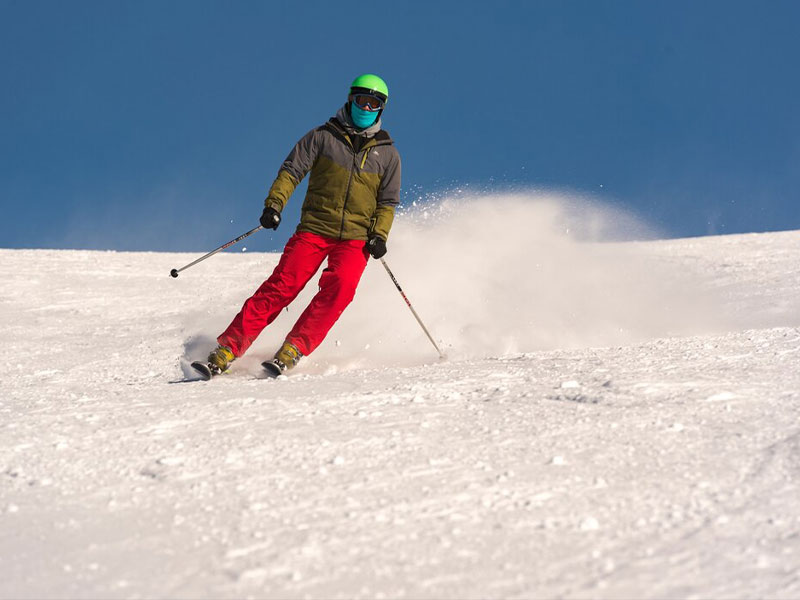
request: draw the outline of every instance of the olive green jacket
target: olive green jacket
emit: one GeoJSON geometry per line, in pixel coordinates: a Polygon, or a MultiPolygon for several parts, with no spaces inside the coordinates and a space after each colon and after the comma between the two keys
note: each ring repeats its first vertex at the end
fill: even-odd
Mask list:
{"type": "Polygon", "coordinates": [[[282,211],[292,193],[310,170],[310,178],[297,232],[310,232],[331,238],[347,240],[366,240],[373,233],[387,239],[392,225],[395,209],[399,202],[401,163],[399,155],[388,132],[381,130],[379,122],[363,132],[356,132],[344,111],[340,110],[336,117],[305,135],[292,150],[280,169],[265,201],[266,206],[282,211]],[[367,138],[357,152],[353,144],[353,135],[366,134],[367,138]]]}

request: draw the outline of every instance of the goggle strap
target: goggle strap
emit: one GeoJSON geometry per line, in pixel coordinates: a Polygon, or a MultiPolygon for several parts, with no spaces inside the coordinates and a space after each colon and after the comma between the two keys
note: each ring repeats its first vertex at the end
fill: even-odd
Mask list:
{"type": "Polygon", "coordinates": [[[362,94],[377,97],[384,105],[387,103],[388,99],[384,94],[376,90],[374,90],[367,88],[355,87],[350,90],[350,96],[362,94]]]}

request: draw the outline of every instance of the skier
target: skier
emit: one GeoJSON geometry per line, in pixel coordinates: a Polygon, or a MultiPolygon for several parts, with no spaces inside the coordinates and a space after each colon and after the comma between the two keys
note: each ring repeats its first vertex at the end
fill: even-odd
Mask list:
{"type": "Polygon", "coordinates": [[[365,73],[352,82],[347,101],[329,121],[306,134],[289,153],[269,191],[260,221],[265,228],[276,229],[281,221],[281,213],[292,193],[310,170],[310,178],[298,228],[287,243],[278,264],[271,275],[246,302],[228,327],[217,339],[218,347],[209,354],[207,363],[193,363],[207,377],[224,372],[236,358],[242,356],[257,337],[298,294],[327,258],[327,265],[319,282],[319,290],[299,318],[272,360],[262,364],[270,375],[276,376],[295,366],[302,357],[311,354],[318,346],[352,299],[370,255],[377,260],[387,252],[386,244],[399,200],[401,161],[392,139],[382,127],[381,116],[388,100],[388,86],[379,76],[365,73]]]}

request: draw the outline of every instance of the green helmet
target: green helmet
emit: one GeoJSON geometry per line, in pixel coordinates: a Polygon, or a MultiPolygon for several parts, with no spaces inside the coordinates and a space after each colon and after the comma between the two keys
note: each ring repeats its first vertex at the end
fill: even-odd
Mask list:
{"type": "Polygon", "coordinates": [[[382,100],[386,104],[389,96],[388,87],[383,79],[373,74],[363,74],[356,78],[352,83],[350,89],[350,94],[361,93],[366,93],[373,94],[382,100]]]}

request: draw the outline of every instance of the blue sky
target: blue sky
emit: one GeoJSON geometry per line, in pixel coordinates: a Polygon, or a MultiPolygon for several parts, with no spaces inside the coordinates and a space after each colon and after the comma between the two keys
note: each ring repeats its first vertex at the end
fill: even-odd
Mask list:
{"type": "MultiPolygon", "coordinates": [[[[633,211],[671,237],[800,228],[800,77],[799,2],[400,2],[368,4],[321,2],[45,2],[0,0],[0,196],[4,217],[0,226],[0,247],[207,251],[256,225],[264,197],[286,153],[305,132],[328,119],[345,100],[349,82],[361,72],[375,72],[387,79],[392,97],[383,121],[403,156],[404,202],[462,187],[488,191],[524,188],[576,190],[633,211]]],[[[265,234],[247,245],[254,250],[278,250],[294,228],[302,198],[295,194],[278,235],[265,234]]]]}

